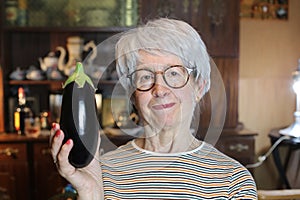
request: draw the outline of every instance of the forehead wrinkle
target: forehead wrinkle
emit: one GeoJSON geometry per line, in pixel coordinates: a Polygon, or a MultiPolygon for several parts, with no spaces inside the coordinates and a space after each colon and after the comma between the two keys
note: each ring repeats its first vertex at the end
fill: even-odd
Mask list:
{"type": "Polygon", "coordinates": [[[166,63],[168,64],[154,63],[140,63],[136,66],[136,70],[145,69],[147,69],[153,71],[163,71],[167,69],[169,67],[173,66],[178,65],[182,66],[182,64],[173,64],[175,63],[170,64],[166,63]]]}
{"type": "Polygon", "coordinates": [[[149,69],[158,68],[160,69],[164,69],[170,66],[177,65],[181,65],[183,64],[181,59],[179,57],[172,54],[166,53],[165,52],[153,51],[149,52],[144,50],[139,50],[138,57],[137,65],[136,68],[138,69],[147,67],[149,69]]]}

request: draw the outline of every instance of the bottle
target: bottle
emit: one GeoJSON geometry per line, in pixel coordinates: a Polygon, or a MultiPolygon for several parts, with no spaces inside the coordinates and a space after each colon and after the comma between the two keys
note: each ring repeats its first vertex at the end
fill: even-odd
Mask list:
{"type": "Polygon", "coordinates": [[[26,99],[25,92],[23,87],[19,87],[18,90],[18,104],[15,110],[14,115],[14,127],[16,132],[20,135],[25,135],[25,122],[26,118],[28,118],[32,116],[32,112],[30,108],[26,104],[26,99]]]}
{"type": "Polygon", "coordinates": [[[45,111],[44,111],[40,113],[40,124],[41,134],[45,135],[49,134],[50,129],[49,116],[49,112],[45,111]]]}
{"type": "Polygon", "coordinates": [[[10,26],[16,25],[18,16],[18,2],[15,0],[6,0],[5,5],[5,15],[6,25],[12,25],[10,26]]]}
{"type": "Polygon", "coordinates": [[[121,0],[120,11],[120,17],[121,15],[120,24],[122,26],[133,26],[137,24],[138,20],[138,1],[136,0],[121,0]]]}
{"type": "Polygon", "coordinates": [[[17,21],[19,26],[26,26],[27,24],[27,0],[18,0],[18,17],[17,21]]]}

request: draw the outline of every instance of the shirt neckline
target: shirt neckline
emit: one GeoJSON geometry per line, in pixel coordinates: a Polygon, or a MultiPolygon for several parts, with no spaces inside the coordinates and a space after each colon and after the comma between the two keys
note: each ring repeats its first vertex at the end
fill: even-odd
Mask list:
{"type": "Polygon", "coordinates": [[[149,154],[156,156],[178,156],[190,154],[195,153],[195,152],[200,150],[204,145],[205,142],[203,140],[201,143],[198,147],[192,150],[182,152],[174,153],[163,153],[155,152],[143,149],[138,146],[135,142],[135,140],[133,140],[132,139],[131,144],[136,150],[144,153],[149,154]]]}

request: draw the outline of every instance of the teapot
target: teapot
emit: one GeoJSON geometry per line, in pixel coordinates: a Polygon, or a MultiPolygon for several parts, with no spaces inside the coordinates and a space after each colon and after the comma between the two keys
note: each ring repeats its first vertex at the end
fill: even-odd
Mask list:
{"type": "Polygon", "coordinates": [[[61,45],[56,48],[59,52],[60,50],[60,55],[58,59],[58,69],[68,76],[73,72],[75,68],[76,62],[81,62],[82,60],[82,54],[85,50],[86,53],[89,49],[92,49],[92,53],[87,60],[88,64],[91,64],[95,58],[97,54],[97,50],[94,41],[91,41],[84,45],[84,41],[81,37],[77,36],[72,36],[67,38],[67,43],[66,45],[68,53],[68,61],[66,62],[65,63],[66,51],[61,45]]]}
{"type": "Polygon", "coordinates": [[[64,78],[61,72],[57,70],[58,66],[58,59],[55,55],[55,53],[51,51],[51,52],[47,53],[49,54],[44,58],[39,58],[40,67],[46,74],[47,79],[56,80],[60,80],[64,78]]]}
{"type": "Polygon", "coordinates": [[[57,67],[58,63],[58,58],[56,57],[54,52],[49,52],[47,56],[44,59],[40,58],[39,59],[40,66],[42,70],[46,72],[48,69],[49,68],[53,68],[57,67]]]}

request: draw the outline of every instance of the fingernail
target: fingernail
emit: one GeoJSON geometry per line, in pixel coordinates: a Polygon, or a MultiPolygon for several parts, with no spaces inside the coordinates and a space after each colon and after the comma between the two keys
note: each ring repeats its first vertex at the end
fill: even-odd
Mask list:
{"type": "Polygon", "coordinates": [[[59,131],[58,129],[55,134],[55,137],[59,137],[59,136],[61,133],[60,129],[59,131]]]}
{"type": "Polygon", "coordinates": [[[52,123],[52,128],[54,129],[56,127],[56,123],[52,123]]]}
{"type": "Polygon", "coordinates": [[[69,144],[67,145],[71,144],[71,139],[68,139],[66,142],[66,144],[69,144]]]}

